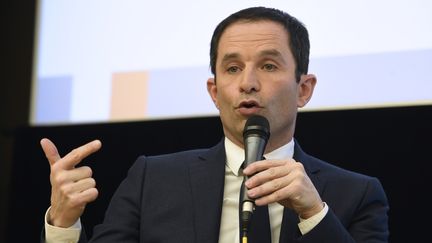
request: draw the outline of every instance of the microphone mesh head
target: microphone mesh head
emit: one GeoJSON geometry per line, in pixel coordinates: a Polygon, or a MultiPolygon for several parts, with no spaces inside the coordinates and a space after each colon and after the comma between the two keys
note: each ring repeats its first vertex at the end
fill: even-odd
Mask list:
{"type": "Polygon", "coordinates": [[[251,117],[246,121],[246,122],[243,133],[243,137],[254,136],[259,136],[265,138],[266,140],[269,138],[270,134],[269,122],[268,121],[265,117],[259,115],[255,115],[251,117]]]}

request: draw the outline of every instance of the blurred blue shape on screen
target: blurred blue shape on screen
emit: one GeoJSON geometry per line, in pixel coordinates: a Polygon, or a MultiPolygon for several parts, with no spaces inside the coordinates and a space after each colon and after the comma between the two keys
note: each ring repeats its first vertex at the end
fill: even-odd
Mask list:
{"type": "Polygon", "coordinates": [[[38,83],[36,106],[36,123],[49,123],[66,122],[70,121],[71,100],[72,86],[72,76],[59,76],[55,77],[45,77],[39,78],[38,83]]]}

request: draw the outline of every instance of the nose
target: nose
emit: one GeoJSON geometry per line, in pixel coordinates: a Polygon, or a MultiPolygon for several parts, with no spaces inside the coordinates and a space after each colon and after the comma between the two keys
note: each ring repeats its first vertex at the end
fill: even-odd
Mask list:
{"type": "Polygon", "coordinates": [[[256,72],[256,70],[252,69],[245,69],[243,72],[242,81],[241,79],[240,87],[240,91],[248,94],[254,92],[258,92],[260,89],[260,81],[256,72]]]}

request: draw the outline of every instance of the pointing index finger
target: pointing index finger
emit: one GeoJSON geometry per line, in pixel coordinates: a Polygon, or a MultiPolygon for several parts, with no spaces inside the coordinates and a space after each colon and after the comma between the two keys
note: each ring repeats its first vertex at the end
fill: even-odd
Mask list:
{"type": "Polygon", "coordinates": [[[71,169],[78,164],[85,158],[92,154],[100,149],[102,145],[100,141],[98,140],[94,140],[73,150],[65,156],[63,157],[61,161],[62,165],[63,168],[67,169],[71,169]]]}

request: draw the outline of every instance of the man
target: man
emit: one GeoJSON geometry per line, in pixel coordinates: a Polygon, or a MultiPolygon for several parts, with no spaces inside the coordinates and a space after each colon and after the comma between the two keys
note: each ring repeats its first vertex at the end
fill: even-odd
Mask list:
{"type": "MultiPolygon", "coordinates": [[[[212,148],[151,157],[139,157],[113,197],[103,223],[95,227],[92,241],[97,242],[239,242],[238,204],[240,187],[244,174],[251,177],[245,184],[248,189],[248,196],[255,199],[256,206],[269,206],[271,242],[388,242],[388,203],[382,187],[377,179],[338,168],[304,153],[293,138],[298,108],[306,105],[312,96],[317,77],[307,73],[309,52],[308,31],[298,20],[279,10],[259,7],[242,10],[228,17],[217,26],[212,37],[210,55],[211,69],[215,77],[207,80],[207,89],[220,114],[225,137],[219,144],[212,148]],[[255,162],[243,169],[244,149],[242,132],[247,119],[256,113],[269,119],[271,134],[264,156],[266,160],[255,162]]],[[[100,141],[94,141],[76,149],[61,159],[50,140],[42,139],[41,144],[51,166],[51,181],[52,187],[51,206],[46,215],[46,232],[47,242],[57,242],[61,240],[85,241],[84,233],[80,233],[79,218],[83,212],[86,204],[96,199],[97,190],[89,167],[75,167],[83,159],[101,147],[100,141]]]]}

